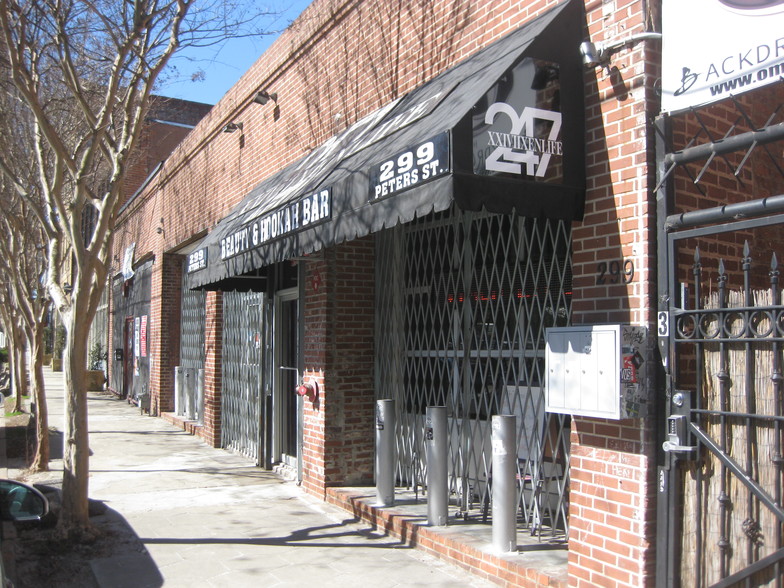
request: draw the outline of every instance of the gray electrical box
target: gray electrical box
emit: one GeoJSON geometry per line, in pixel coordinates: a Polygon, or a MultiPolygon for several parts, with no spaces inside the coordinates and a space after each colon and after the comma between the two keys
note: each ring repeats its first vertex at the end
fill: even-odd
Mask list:
{"type": "Polygon", "coordinates": [[[546,332],[546,410],[550,412],[613,419],[640,418],[647,417],[650,403],[648,369],[650,363],[647,327],[614,324],[548,328],[546,332]]]}

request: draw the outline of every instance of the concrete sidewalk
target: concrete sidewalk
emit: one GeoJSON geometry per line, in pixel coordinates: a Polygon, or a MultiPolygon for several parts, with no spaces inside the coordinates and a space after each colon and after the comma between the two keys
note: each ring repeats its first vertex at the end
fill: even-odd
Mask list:
{"type": "MultiPolygon", "coordinates": [[[[108,394],[90,393],[89,404],[91,462],[90,499],[102,502],[122,526],[136,535],[144,548],[136,551],[90,561],[97,585],[107,588],[171,586],[175,587],[312,586],[329,587],[488,586],[492,584],[410,547],[391,536],[356,521],[347,512],[309,496],[292,483],[260,469],[244,457],[208,446],[197,438],[158,419],[141,415],[139,409],[108,394]]],[[[63,377],[46,369],[46,378],[50,427],[63,430],[63,377]]],[[[53,471],[29,477],[31,482],[60,485],[62,462],[55,459],[49,464],[53,471]]],[[[8,475],[15,478],[23,473],[9,468],[8,475]]]]}

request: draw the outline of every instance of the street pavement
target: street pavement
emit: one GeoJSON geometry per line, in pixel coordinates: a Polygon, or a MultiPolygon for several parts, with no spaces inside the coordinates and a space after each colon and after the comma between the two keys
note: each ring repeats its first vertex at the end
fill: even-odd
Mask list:
{"type": "MultiPolygon", "coordinates": [[[[248,458],[211,446],[160,419],[140,414],[139,409],[107,393],[89,393],[90,450],[90,498],[103,504],[137,536],[144,548],[90,562],[96,583],[103,588],[184,587],[261,587],[294,586],[394,588],[406,586],[490,587],[488,582],[405,544],[356,520],[345,511],[308,495],[293,483],[256,467],[248,458]]],[[[46,369],[46,379],[50,426],[63,431],[63,377],[46,369]]],[[[32,481],[39,483],[61,479],[62,461],[55,459],[49,464],[53,472],[37,475],[32,481]]],[[[17,477],[21,472],[8,469],[8,477],[17,477]]]]}

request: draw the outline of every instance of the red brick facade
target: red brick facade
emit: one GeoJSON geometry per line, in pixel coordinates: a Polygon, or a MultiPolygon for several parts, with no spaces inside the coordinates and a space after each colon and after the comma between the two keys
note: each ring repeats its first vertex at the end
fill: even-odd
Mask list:
{"type": "MultiPolygon", "coordinates": [[[[551,0],[401,3],[316,0],[178,146],[141,196],[132,202],[117,224],[115,252],[135,241],[137,256],[154,255],[150,341],[154,358],[150,386],[156,411],[170,411],[173,405],[173,370],[179,359],[178,313],[182,266],[177,251],[205,235],[258,183],[372,111],[411,90],[558,3],[551,0]],[[260,89],[277,92],[277,104],[257,105],[251,100],[260,89]],[[243,122],[242,131],[229,134],[221,132],[229,122],[243,122]]],[[[600,69],[585,72],[587,201],[584,220],[573,226],[573,323],[580,324],[615,322],[652,326],[655,307],[655,225],[652,186],[654,174],[651,121],[659,106],[652,87],[658,74],[659,44],[648,41],[618,53],[609,72],[600,69]],[[630,285],[597,285],[597,267],[616,262],[635,269],[630,285]]],[[[328,248],[304,263],[301,308],[305,377],[319,383],[318,401],[305,404],[302,486],[309,492],[324,497],[327,487],[373,483],[375,241],[370,237],[328,248]]],[[[655,571],[653,425],[651,420],[609,421],[576,417],[572,423],[569,561],[569,583],[573,586],[651,586],[655,571]]],[[[637,0],[585,1],[587,38],[600,42],[655,28],[658,2],[637,0]]],[[[195,431],[213,446],[220,446],[222,298],[220,292],[209,292],[207,306],[204,426],[195,431]]]]}
{"type": "MultiPolygon", "coordinates": [[[[623,323],[653,325],[656,310],[655,219],[655,168],[652,123],[659,106],[652,84],[660,75],[660,42],[647,42],[619,54],[608,69],[598,68],[587,75],[586,98],[588,194],[584,219],[573,226],[574,272],[573,324],[623,323]],[[633,264],[634,278],[631,284],[598,284],[599,265],[615,262],[623,268],[633,264]]],[[[650,586],[655,573],[655,419],[620,421],[573,418],[571,438],[569,570],[571,586],[650,586]]],[[[656,2],[619,1],[587,4],[588,37],[595,43],[609,42],[649,30],[655,18],[656,2]]]]}

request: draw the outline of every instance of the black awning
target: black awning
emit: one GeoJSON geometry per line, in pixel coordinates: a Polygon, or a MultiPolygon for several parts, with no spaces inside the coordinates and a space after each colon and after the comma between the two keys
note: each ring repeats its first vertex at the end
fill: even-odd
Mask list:
{"type": "Polygon", "coordinates": [[[290,258],[301,256],[451,207],[453,202],[462,208],[573,220],[582,218],[585,187],[583,76],[579,47],[584,19],[582,1],[568,0],[399,99],[374,112],[296,162],[260,183],[215,227],[188,259],[190,287],[224,289],[220,282],[290,258]]]}

